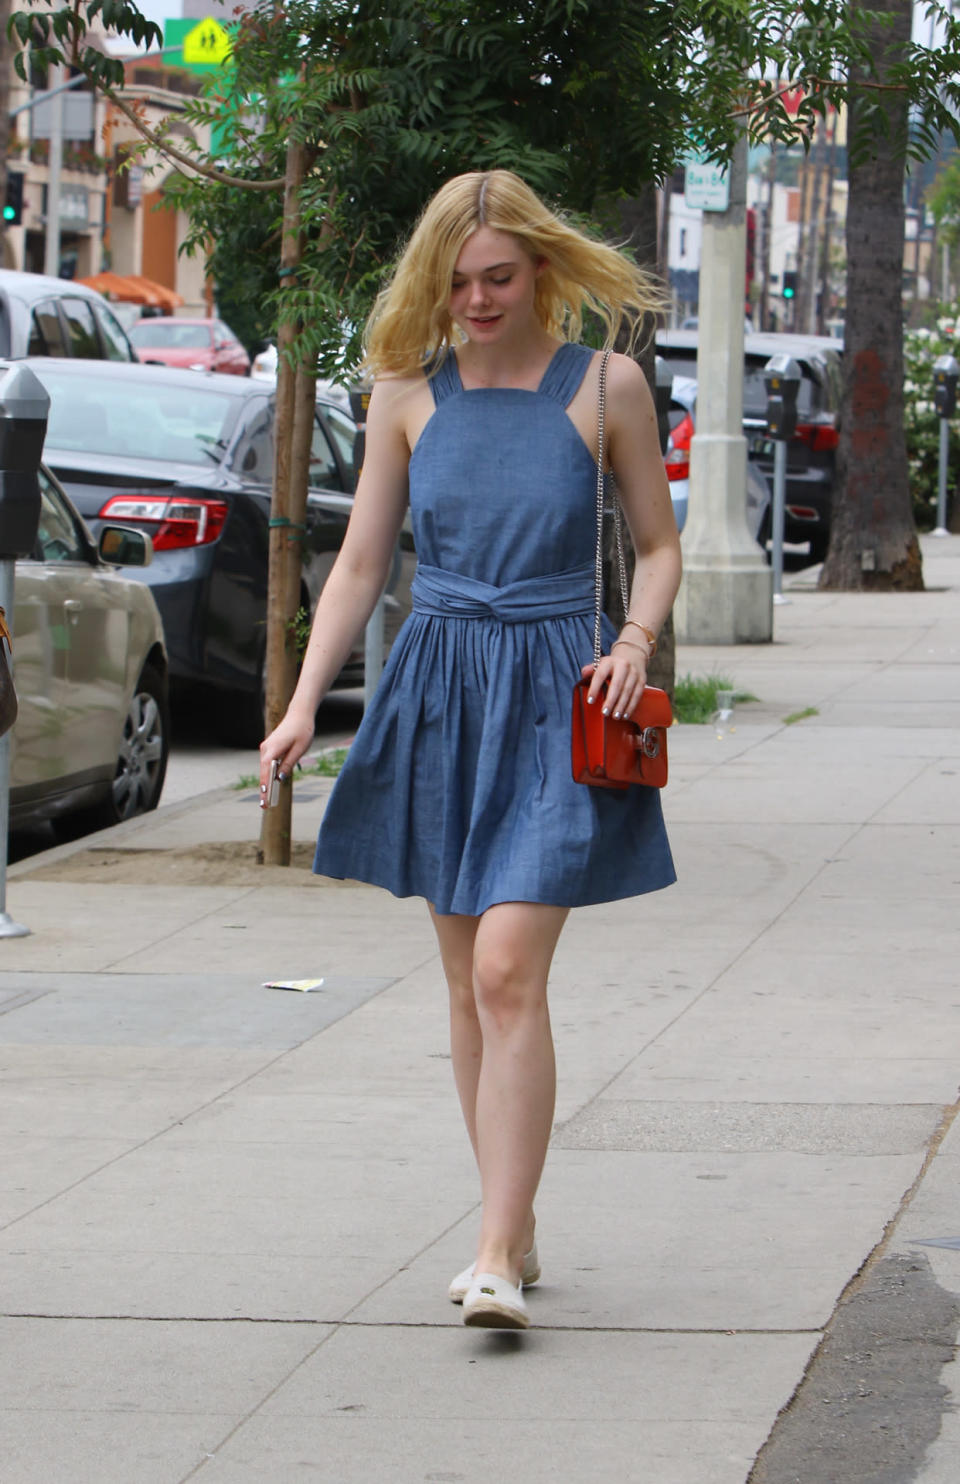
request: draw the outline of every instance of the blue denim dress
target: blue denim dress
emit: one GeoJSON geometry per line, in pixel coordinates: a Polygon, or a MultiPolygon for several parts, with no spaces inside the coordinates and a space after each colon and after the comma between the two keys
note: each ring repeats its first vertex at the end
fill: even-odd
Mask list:
{"type": "MultiPolygon", "coordinates": [[[[413,611],[402,628],[329,802],[318,839],[315,872],[377,884],[398,896],[421,895],[440,913],[478,915],[496,903],[518,901],[574,906],[624,898],[664,887],[676,880],[657,791],[636,786],[623,793],[576,784],[570,772],[571,691],[583,665],[592,661],[596,462],[566,411],[591,361],[590,350],[568,343],[558,349],[537,390],[463,388],[453,353],[431,379],[435,408],[409,460],[410,506],[419,566],[413,586],[413,611]]],[[[616,636],[605,619],[605,645],[616,636]]]]}

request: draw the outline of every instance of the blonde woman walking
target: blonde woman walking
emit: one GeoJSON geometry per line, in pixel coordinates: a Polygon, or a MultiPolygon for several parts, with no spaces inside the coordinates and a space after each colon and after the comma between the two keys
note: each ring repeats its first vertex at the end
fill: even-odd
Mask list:
{"type": "Polygon", "coordinates": [[[617,793],[572,782],[569,749],[571,690],[580,674],[593,672],[589,698],[614,713],[629,712],[640,698],[657,633],[670,610],[680,578],[679,543],[660,452],[654,409],[644,376],[629,356],[612,356],[607,386],[607,447],[637,555],[628,618],[619,635],[606,624],[605,653],[594,673],[591,665],[599,355],[577,343],[586,309],[602,317],[610,340],[657,302],[654,286],[626,257],[565,224],[515,174],[497,169],[451,179],[429,203],[368,325],[367,363],[375,378],[368,416],[365,462],[342,550],[321,595],[299,681],[286,716],[261,746],[262,784],[274,759],[286,776],[312,741],[317,710],[380,597],[409,501],[419,562],[412,606],[328,805],[317,845],[315,871],[380,884],[398,896],[421,895],[428,903],[449,988],[452,1058],[459,1100],[480,1173],[482,1216],[475,1259],[448,1287],[469,1325],[523,1329],[530,1323],[523,1291],[540,1277],[533,1208],[554,1117],[555,1067],[547,997],[550,964],[569,908],[656,891],[675,879],[656,789],[617,793]]]}

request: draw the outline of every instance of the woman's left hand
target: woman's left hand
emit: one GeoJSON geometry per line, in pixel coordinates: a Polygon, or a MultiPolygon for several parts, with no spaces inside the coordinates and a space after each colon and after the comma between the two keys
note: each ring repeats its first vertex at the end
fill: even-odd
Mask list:
{"type": "Polygon", "coordinates": [[[603,656],[596,668],[592,664],[582,667],[582,678],[593,676],[587,698],[589,703],[602,705],[604,713],[615,717],[629,716],[640,703],[646,679],[648,655],[644,645],[619,640],[611,653],[603,656]]]}

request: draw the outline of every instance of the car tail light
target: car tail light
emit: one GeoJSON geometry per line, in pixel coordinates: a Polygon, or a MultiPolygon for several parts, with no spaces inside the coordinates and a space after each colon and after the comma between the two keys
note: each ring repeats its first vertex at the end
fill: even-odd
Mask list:
{"type": "Polygon", "coordinates": [[[832,452],[838,447],[838,433],[836,427],[831,424],[816,423],[818,424],[798,424],[794,436],[800,441],[808,445],[813,452],[832,452]]]}
{"type": "Polygon", "coordinates": [[[123,495],[111,497],[99,512],[99,519],[122,521],[147,528],[152,538],[154,550],[183,548],[210,544],[219,537],[228,513],[227,503],[218,500],[198,498],[135,497],[123,495]]]}
{"type": "Polygon", "coordinates": [[[785,508],[792,518],[802,521],[816,521],[820,518],[819,513],[815,508],[800,505],[788,504],[785,508]]]}
{"type": "Polygon", "coordinates": [[[686,414],[673,430],[669,437],[665,454],[665,468],[668,480],[683,479],[689,477],[690,442],[694,433],[694,424],[690,414],[686,414]]]}

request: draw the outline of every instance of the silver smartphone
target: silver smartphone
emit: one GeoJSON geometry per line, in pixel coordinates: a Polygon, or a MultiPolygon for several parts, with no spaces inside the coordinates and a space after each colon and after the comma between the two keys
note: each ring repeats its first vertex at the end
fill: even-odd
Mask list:
{"type": "Polygon", "coordinates": [[[276,806],[279,800],[280,784],[278,774],[279,764],[276,759],[271,762],[266,789],[262,802],[262,808],[272,808],[276,806]]]}

